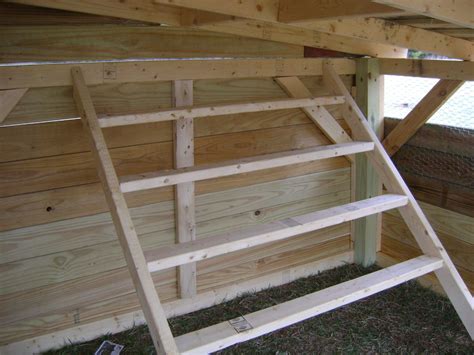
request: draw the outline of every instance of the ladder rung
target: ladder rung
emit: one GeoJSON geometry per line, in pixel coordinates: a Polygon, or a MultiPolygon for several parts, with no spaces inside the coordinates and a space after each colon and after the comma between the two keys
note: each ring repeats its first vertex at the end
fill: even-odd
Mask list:
{"type": "Polygon", "coordinates": [[[375,272],[325,289],[284,303],[239,317],[240,323],[252,328],[240,332],[236,331],[230,320],[180,336],[175,338],[180,354],[195,354],[210,353],[241,342],[249,340],[318,315],[382,291],[441,268],[444,262],[439,258],[421,256],[375,272]]]}
{"type": "Polygon", "coordinates": [[[125,193],[155,188],[193,181],[197,181],[214,178],[278,167],[317,160],[358,153],[374,150],[374,142],[350,142],[325,146],[321,146],[298,150],[263,155],[216,164],[210,164],[172,170],[168,170],[131,176],[126,176],[121,179],[121,191],[125,193]]]}
{"type": "Polygon", "coordinates": [[[151,113],[135,114],[116,116],[103,117],[99,119],[101,128],[125,125],[149,123],[155,122],[175,120],[183,118],[196,118],[223,115],[276,110],[318,106],[340,104],[345,102],[344,96],[323,96],[323,97],[296,99],[283,99],[267,101],[242,103],[201,107],[191,107],[162,110],[151,113]]]}
{"type": "Polygon", "coordinates": [[[276,241],[341,223],[406,205],[408,201],[407,196],[387,194],[351,203],[291,218],[259,225],[233,232],[183,243],[162,247],[145,253],[149,271],[153,272],[180,265],[205,259],[270,242],[276,241]]]}

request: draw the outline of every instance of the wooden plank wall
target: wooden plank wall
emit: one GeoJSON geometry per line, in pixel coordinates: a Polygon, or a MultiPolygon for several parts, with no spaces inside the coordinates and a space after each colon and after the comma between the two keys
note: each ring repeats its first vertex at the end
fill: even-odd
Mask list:
{"type": "MultiPolygon", "coordinates": [[[[472,148],[473,138],[472,131],[427,124],[422,127],[394,156],[394,161],[437,233],[463,278],[472,292],[474,292],[474,208],[473,201],[474,192],[472,188],[473,175],[472,162],[473,155],[472,148]]],[[[396,261],[404,260],[420,254],[420,250],[397,211],[391,211],[383,215],[382,248],[381,252],[396,261]]],[[[385,126],[387,134],[392,130],[399,120],[385,119],[385,126]]],[[[437,280],[431,279],[429,283],[433,284],[437,280]]]]}
{"type": "Polygon", "coordinates": [[[200,30],[159,26],[141,22],[76,13],[64,11],[13,4],[0,3],[0,63],[21,62],[34,62],[78,60],[97,60],[122,59],[210,57],[303,57],[305,47],[200,30]]]}
{"type": "MultiPolygon", "coordinates": [[[[1,187],[0,196],[0,285],[0,343],[6,343],[81,324],[137,309],[138,305],[111,222],[80,124],[77,120],[0,128],[3,155],[0,165],[1,187]]],[[[350,170],[346,158],[337,158],[281,169],[275,169],[196,183],[197,237],[211,236],[226,230],[296,215],[348,202],[350,197],[350,170]]],[[[200,119],[196,121],[196,164],[209,163],[330,143],[299,109],[264,113],[200,119]]],[[[198,292],[204,291],[350,250],[349,225],[341,225],[292,239],[198,263],[198,292]]],[[[106,131],[114,162],[120,175],[170,168],[172,164],[172,131],[170,123],[115,128],[106,131]]],[[[175,241],[173,190],[168,187],[145,193],[131,194],[128,199],[133,208],[133,216],[144,247],[148,249],[171,243],[175,241]]],[[[195,82],[194,102],[198,104],[260,99],[282,98],[287,96],[271,78],[263,79],[208,80],[195,82]]],[[[153,91],[148,84],[137,84],[128,89],[105,90],[102,86],[92,88],[97,105],[102,112],[112,109],[125,112],[131,109],[126,103],[136,100],[149,103],[149,108],[171,106],[171,86],[169,82],[154,84],[153,91]]],[[[59,98],[68,103],[52,110],[59,97],[42,93],[47,89],[32,89],[30,95],[43,98],[22,101],[16,111],[42,115],[76,115],[67,96],[69,89],[61,88],[59,98]]],[[[167,301],[176,298],[175,270],[155,274],[155,281],[161,297],[167,301]]],[[[308,77],[303,79],[314,95],[327,94],[319,77],[308,77]]],[[[345,76],[347,86],[352,85],[353,76],[345,76]]],[[[339,118],[338,107],[331,109],[339,118]]]]}
{"type": "MultiPolygon", "coordinates": [[[[73,102],[71,87],[31,88],[6,119],[6,124],[27,122],[31,124],[0,127],[0,331],[0,344],[5,344],[123,314],[140,309],[107,209],[86,139],[73,102]]],[[[88,60],[171,57],[303,57],[303,47],[226,35],[154,26],[114,19],[6,4],[1,3],[0,11],[0,62],[88,60]]],[[[215,235],[224,231],[301,214],[348,202],[350,198],[350,169],[346,158],[336,158],[285,168],[273,169],[196,183],[196,217],[198,238],[215,235]]],[[[201,164],[320,145],[330,142],[299,109],[270,112],[198,119],[195,123],[195,164],[201,164]]],[[[291,239],[197,263],[198,293],[306,264],[348,251],[351,247],[348,223],[291,239]]],[[[105,129],[106,138],[119,176],[170,168],[173,164],[172,123],[165,122],[152,124],[105,129]]],[[[174,191],[169,187],[127,195],[127,199],[142,243],[146,250],[175,242],[174,191]]],[[[171,82],[97,84],[91,87],[91,93],[99,114],[120,114],[151,111],[172,106],[171,82]]],[[[288,97],[271,78],[194,80],[194,101],[195,105],[283,98],[288,97]]],[[[154,274],[154,280],[161,298],[167,302],[177,298],[176,269],[154,274]]],[[[304,77],[304,81],[315,96],[329,94],[322,86],[322,77],[304,77]]],[[[352,86],[353,75],[343,77],[348,87],[352,86]]],[[[341,122],[338,106],[330,109],[341,122]]]]}

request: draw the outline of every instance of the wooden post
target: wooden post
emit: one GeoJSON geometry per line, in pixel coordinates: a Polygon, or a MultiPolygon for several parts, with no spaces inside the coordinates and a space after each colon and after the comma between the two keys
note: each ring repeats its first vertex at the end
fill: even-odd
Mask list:
{"type": "MultiPolygon", "coordinates": [[[[356,102],[368,120],[370,126],[375,132],[379,140],[383,135],[383,77],[379,73],[379,65],[377,59],[370,59],[364,58],[358,60],[356,66],[356,102]]],[[[380,250],[381,236],[381,226],[382,218],[381,214],[377,214],[355,221],[352,225],[352,230],[354,242],[355,256],[355,261],[365,266],[372,265],[376,260],[376,252],[380,250]]],[[[356,201],[373,197],[379,195],[382,191],[382,186],[375,170],[369,163],[365,154],[357,154],[355,167],[353,163],[352,176],[353,181],[352,186],[354,191],[353,196],[356,201]]]]}
{"type": "MultiPolygon", "coordinates": [[[[177,241],[179,244],[196,240],[195,229],[195,185],[193,181],[177,184],[175,188],[175,213],[177,241]]],[[[174,164],[176,169],[181,168],[190,167],[194,165],[194,131],[193,118],[180,118],[173,122],[175,159],[174,164]]],[[[196,262],[178,266],[178,287],[180,298],[189,298],[196,295],[196,262]]],[[[175,107],[193,106],[193,80],[179,80],[173,82],[173,99],[175,107]]]]}

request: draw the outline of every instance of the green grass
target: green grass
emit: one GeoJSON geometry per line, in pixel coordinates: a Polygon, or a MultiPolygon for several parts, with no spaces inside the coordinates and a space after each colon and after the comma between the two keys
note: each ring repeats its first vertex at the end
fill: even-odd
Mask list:
{"type": "MultiPolygon", "coordinates": [[[[366,353],[388,353],[392,354],[421,353],[437,354],[441,353],[474,354],[474,346],[450,302],[445,298],[421,286],[413,281],[352,304],[242,344],[231,347],[219,352],[219,354],[273,354],[366,353]]],[[[377,267],[363,268],[356,265],[347,265],[310,277],[298,280],[286,285],[243,296],[220,305],[171,319],[170,323],[174,335],[176,336],[286,301],[366,274],[378,269],[377,267]]],[[[155,354],[154,349],[146,326],[140,326],[118,334],[105,336],[86,343],[71,345],[59,350],[49,352],[46,354],[93,354],[102,341],[106,339],[126,346],[121,354],[155,354]]]]}

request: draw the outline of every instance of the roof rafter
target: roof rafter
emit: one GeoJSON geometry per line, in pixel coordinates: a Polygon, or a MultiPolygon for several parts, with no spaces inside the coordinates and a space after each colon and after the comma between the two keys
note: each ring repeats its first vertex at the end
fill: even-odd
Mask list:
{"type": "Polygon", "coordinates": [[[388,5],[414,13],[430,17],[441,20],[461,26],[474,29],[474,1],[470,0],[453,0],[449,1],[443,0],[374,0],[376,3],[388,5]]]}
{"type": "MultiPolygon", "coordinates": [[[[450,57],[468,60],[474,60],[474,43],[469,41],[421,29],[394,23],[380,19],[351,19],[332,21],[316,22],[290,25],[290,27],[299,27],[323,32],[331,34],[383,44],[390,44],[398,47],[422,50],[436,53],[450,57]]],[[[247,18],[282,25],[278,20],[278,0],[230,0],[223,2],[208,0],[165,0],[153,0],[157,3],[166,4],[187,9],[211,11],[222,14],[247,18]]]]}
{"type": "MultiPolygon", "coordinates": [[[[70,0],[8,0],[10,2],[73,11],[99,15],[103,15],[176,26],[193,24],[200,21],[205,22],[203,26],[197,25],[200,29],[286,43],[322,48],[349,53],[379,57],[388,57],[397,58],[404,56],[405,51],[394,46],[348,38],[333,34],[328,34],[313,30],[303,29],[276,22],[277,6],[271,11],[276,21],[271,22],[259,20],[236,19],[231,16],[246,14],[252,7],[255,1],[238,1],[246,6],[241,11],[239,7],[233,10],[229,17],[221,17],[214,13],[205,11],[211,3],[221,4],[220,2],[208,1],[199,2],[200,9],[193,9],[194,15],[187,10],[190,7],[182,7],[168,6],[168,1],[159,2],[151,0],[129,0],[125,1],[107,0],[90,0],[86,1],[70,0]]],[[[270,12],[267,8],[268,4],[276,4],[275,0],[259,0],[256,8],[262,18],[268,19],[270,12]]],[[[235,3],[229,1],[229,6],[235,3]]]]}

